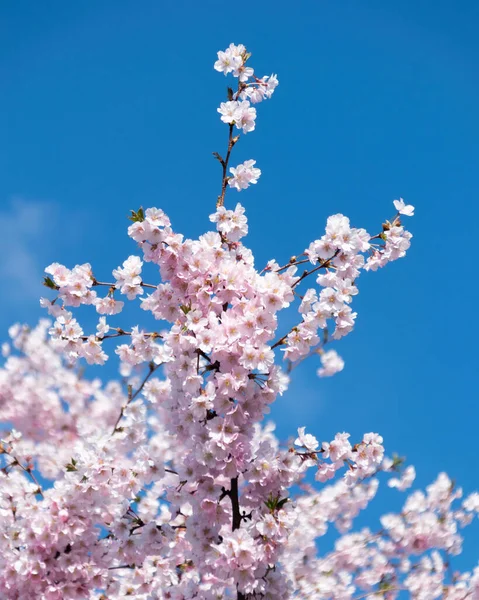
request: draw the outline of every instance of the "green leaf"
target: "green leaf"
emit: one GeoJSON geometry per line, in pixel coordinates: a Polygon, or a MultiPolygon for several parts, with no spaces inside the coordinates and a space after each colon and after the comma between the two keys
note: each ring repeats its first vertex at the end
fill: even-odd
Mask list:
{"type": "Polygon", "coordinates": [[[275,497],[271,494],[270,494],[269,498],[265,501],[264,502],[267,507],[271,513],[280,510],[289,499],[290,498],[286,498],[280,499],[279,495],[275,497]]]}
{"type": "Polygon", "coordinates": [[[146,219],[145,218],[143,207],[140,207],[136,212],[133,210],[129,211],[131,212],[131,216],[127,217],[133,222],[142,222],[146,219]]]}
{"type": "Polygon", "coordinates": [[[398,456],[395,452],[393,455],[393,459],[392,470],[397,471],[401,469],[405,461],[405,459],[406,458],[398,456]]]}
{"type": "Polygon", "coordinates": [[[56,285],[51,277],[47,276],[45,276],[43,280],[43,285],[51,289],[57,290],[60,289],[58,285],[56,285]]]}

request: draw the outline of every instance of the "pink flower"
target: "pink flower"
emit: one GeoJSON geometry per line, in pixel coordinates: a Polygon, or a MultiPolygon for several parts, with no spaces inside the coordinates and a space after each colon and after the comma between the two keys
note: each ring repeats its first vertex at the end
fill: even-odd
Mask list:
{"type": "Polygon", "coordinates": [[[414,206],[410,205],[406,205],[403,199],[401,198],[398,200],[394,200],[393,203],[398,213],[408,216],[413,216],[414,214],[414,206]]]}
{"type": "Polygon", "coordinates": [[[234,168],[229,168],[233,176],[229,178],[228,183],[230,187],[234,187],[239,191],[248,188],[250,184],[256,184],[261,174],[260,169],[254,167],[256,160],[248,160],[234,168]]]}
{"type": "Polygon", "coordinates": [[[308,450],[313,452],[317,449],[319,444],[316,438],[310,434],[305,434],[305,427],[299,427],[298,430],[298,436],[294,443],[298,446],[302,446],[308,450]]]}

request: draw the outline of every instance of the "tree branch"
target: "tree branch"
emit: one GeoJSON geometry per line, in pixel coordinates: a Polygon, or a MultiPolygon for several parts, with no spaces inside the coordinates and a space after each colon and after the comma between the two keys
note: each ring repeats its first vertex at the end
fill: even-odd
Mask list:
{"type": "Polygon", "coordinates": [[[339,255],[340,251],[338,248],[334,254],[334,255],[329,258],[325,260],[314,268],[309,271],[305,270],[296,282],[292,286],[292,288],[296,287],[303,279],[312,274],[325,267],[329,267],[332,260],[339,255]]]}
{"type": "Polygon", "coordinates": [[[233,137],[233,131],[234,125],[230,123],[229,127],[229,131],[228,146],[227,153],[225,159],[223,159],[216,153],[214,153],[220,162],[222,166],[222,181],[221,192],[218,198],[216,207],[224,206],[224,202],[227,185],[228,181],[227,170],[232,149],[238,140],[240,135],[233,137]]]}
{"type": "MultiPolygon", "coordinates": [[[[129,331],[125,331],[119,328],[114,328],[109,328],[118,332],[115,334],[108,334],[101,337],[95,335],[96,340],[101,341],[108,339],[120,337],[125,336],[131,336],[133,332],[129,331]]],[[[155,338],[162,339],[163,337],[162,335],[156,332],[150,332],[141,334],[146,337],[150,337],[155,338]]],[[[87,335],[83,335],[79,337],[83,341],[87,341],[90,337],[87,335]]],[[[67,339],[66,337],[61,339],[67,339]]]]}
{"type": "MultiPolygon", "coordinates": [[[[95,279],[94,278],[92,286],[106,286],[108,287],[117,289],[116,286],[118,284],[114,283],[104,282],[100,282],[95,279]]],[[[158,286],[142,282],[141,281],[140,286],[146,288],[157,289],[158,286]]]]}
{"type": "Polygon", "coordinates": [[[238,476],[231,479],[231,488],[229,494],[231,501],[233,511],[232,524],[232,532],[240,528],[241,522],[241,517],[239,501],[238,482],[238,476]]]}
{"type": "Polygon", "coordinates": [[[131,385],[130,388],[128,398],[126,405],[122,406],[120,414],[117,419],[113,428],[112,435],[114,434],[117,429],[117,427],[123,416],[125,410],[128,406],[138,395],[142,390],[144,386],[153,373],[158,369],[160,365],[155,365],[152,361],[149,364],[149,371],[138,388],[134,393],[131,393],[131,385]]]}
{"type": "Polygon", "coordinates": [[[31,464],[27,462],[27,466],[22,465],[22,464],[18,458],[10,452],[2,445],[0,448],[1,453],[5,453],[13,459],[13,462],[7,465],[2,469],[6,474],[7,472],[5,469],[9,467],[12,468],[18,465],[30,478],[37,488],[34,493],[39,495],[44,499],[42,488],[33,472],[33,468],[31,464]]]}

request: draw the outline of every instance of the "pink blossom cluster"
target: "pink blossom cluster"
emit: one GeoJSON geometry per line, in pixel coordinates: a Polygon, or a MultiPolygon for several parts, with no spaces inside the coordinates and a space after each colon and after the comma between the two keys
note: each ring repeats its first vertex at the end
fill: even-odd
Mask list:
{"type": "Polygon", "coordinates": [[[372,254],[368,259],[364,269],[368,270],[376,270],[381,267],[385,266],[388,262],[404,257],[410,246],[410,241],[412,237],[411,233],[403,228],[399,215],[414,216],[414,207],[411,205],[406,205],[402,198],[394,201],[394,206],[398,212],[397,215],[391,223],[387,221],[383,226],[383,231],[378,237],[384,241],[384,246],[373,246],[372,254]]]}
{"type": "Polygon", "coordinates": [[[301,426],[298,430],[298,435],[294,445],[304,448],[304,452],[298,453],[302,458],[307,460],[308,464],[317,463],[318,468],[315,477],[317,481],[324,482],[335,477],[336,471],[347,465],[348,469],[344,477],[345,484],[351,486],[357,482],[372,476],[381,468],[384,456],[383,438],[379,435],[374,433],[365,434],[362,441],[352,447],[347,433],[338,433],[330,443],[324,441],[318,451],[319,444],[316,438],[310,434],[305,434],[305,428],[301,426]]]}
{"type": "Polygon", "coordinates": [[[468,498],[459,506],[455,506],[463,494],[443,472],[434,483],[427,488],[426,494],[418,490],[408,497],[400,514],[385,515],[381,520],[383,528],[375,532],[367,528],[349,534],[354,519],[376,495],[378,484],[377,478],[350,488],[341,481],[315,493],[306,494],[298,500],[298,518],[289,543],[294,542],[285,567],[299,598],[327,599],[384,597],[394,599],[404,597],[400,592],[407,592],[407,597],[422,600],[441,598],[466,599],[479,597],[479,567],[471,572],[450,574],[452,556],[461,552],[462,538],[458,531],[469,523],[477,509],[473,507],[475,494],[468,498]],[[336,542],[333,550],[322,557],[318,557],[317,540],[326,534],[331,523],[343,534],[336,542]]]}
{"type": "Polygon", "coordinates": [[[231,242],[237,242],[248,233],[247,217],[244,215],[245,210],[238,202],[234,210],[227,209],[223,206],[219,206],[214,214],[210,215],[210,221],[216,223],[217,231],[231,242]]]}
{"type": "MultiPolygon", "coordinates": [[[[399,216],[390,225],[388,221],[383,227],[386,231],[379,236],[370,236],[365,230],[351,227],[349,219],[341,214],[328,217],[325,234],[321,238],[312,242],[304,254],[315,267],[305,274],[317,273],[316,282],[321,289],[309,288],[302,298],[299,310],[302,315],[302,320],[286,337],[285,357],[294,362],[307,356],[315,346],[324,346],[329,336],[329,322],[334,321],[333,339],[339,339],[352,331],[357,315],[351,308],[352,299],[358,292],[357,281],[362,269],[371,269],[376,259],[381,261],[381,266],[390,261],[404,256],[412,236],[400,224],[399,216]],[[372,241],[380,237],[386,240],[384,247],[379,247],[372,241]],[[397,251],[392,249],[395,243],[392,239],[401,241],[395,247],[397,251]],[[401,232],[388,237],[393,230],[401,232]],[[318,333],[323,331],[322,342],[318,333]],[[369,257],[365,259],[364,253],[370,253],[369,257]]],[[[337,353],[322,353],[323,367],[317,372],[321,376],[327,376],[342,370],[344,364],[337,353]]]]}
{"type": "Polygon", "coordinates": [[[250,184],[256,184],[261,174],[261,170],[255,167],[256,161],[252,160],[248,160],[234,168],[231,168],[230,171],[233,176],[229,178],[228,183],[230,186],[235,188],[239,191],[248,188],[250,184]]]}
{"type": "MultiPolygon", "coordinates": [[[[259,78],[255,76],[254,69],[246,64],[251,55],[242,44],[231,44],[226,50],[218,52],[218,59],[215,63],[214,68],[225,75],[231,74],[238,79],[237,90],[228,87],[228,99],[217,109],[221,116],[221,121],[229,125],[230,129],[230,137],[228,147],[227,157],[224,161],[220,156],[216,155],[223,167],[226,175],[227,163],[231,150],[239,138],[232,135],[234,127],[245,134],[255,130],[257,111],[251,104],[256,104],[266,99],[270,99],[279,82],[275,74],[259,78]]],[[[251,159],[235,167],[230,168],[231,177],[224,177],[224,182],[240,191],[256,183],[261,174],[261,170],[254,166],[257,162],[251,159]]]]}
{"type": "Polygon", "coordinates": [[[320,377],[340,372],[345,366],[337,352],[323,347],[351,332],[356,316],[351,307],[359,273],[404,256],[411,237],[399,220],[415,211],[402,200],[394,202],[398,214],[375,236],[351,226],[346,216],[334,215],[328,218],[324,234],[282,266],[273,259],[261,271],[256,268],[252,251],[241,240],[249,233],[244,207],[225,208],[227,187],[244,190],[261,175],[252,159],[228,171],[231,152],[240,137],[233,137],[234,126],[245,134],[255,128],[256,109],[250,105],[270,97],[277,84],[276,76],[255,78],[245,46],[233,44],[219,55],[214,69],[238,78],[238,91],[231,91],[219,110],[230,131],[225,156],[214,153],[222,168],[221,189],[210,221],[217,227],[192,240],[175,231],[167,215],[159,208],[133,210],[128,233],[139,249],[112,272],[112,281],[97,280],[89,263],[69,269],[55,262],[46,269],[45,284],[56,296],[41,301],[55,322],[43,320],[33,329],[17,325],[10,329],[11,342],[2,348],[6,363],[0,370],[0,407],[3,426],[0,449],[0,598],[8,600],[100,600],[221,599],[253,600],[395,598],[404,590],[417,600],[445,597],[454,600],[479,599],[479,570],[449,576],[450,557],[461,551],[462,539],[458,532],[479,512],[479,494],[470,494],[460,506],[461,493],[443,473],[425,492],[413,491],[400,513],[383,515],[377,532],[367,529],[350,533],[356,518],[376,495],[380,477],[389,477],[388,485],[401,491],[410,488],[415,478],[415,470],[385,456],[382,436],[369,432],[355,442],[345,431],[323,442],[300,426],[295,441],[281,443],[264,419],[278,395],[285,393],[296,363],[315,353],[321,359],[320,377]],[[116,323],[126,298],[160,323],[157,331],[116,323]],[[119,358],[120,380],[88,379],[83,372],[83,363],[103,365],[107,359],[105,344],[114,346],[110,354],[119,358]],[[94,333],[86,333],[71,309],[92,304],[100,316],[94,333]],[[287,332],[278,333],[280,313],[296,303],[302,319],[287,332]],[[318,542],[332,523],[340,534],[333,551],[318,555],[318,542]],[[145,283],[142,268],[148,262],[159,275],[154,283],[145,283]],[[303,281],[312,275],[317,286],[302,290],[303,281]],[[105,297],[96,295],[101,286],[107,289],[105,297]]]}
{"type": "Polygon", "coordinates": [[[214,65],[215,70],[222,72],[226,75],[230,73],[239,80],[239,86],[237,96],[243,99],[248,98],[253,103],[258,103],[265,99],[270,99],[278,83],[277,75],[265,76],[259,78],[254,75],[254,69],[246,65],[247,62],[251,55],[242,44],[237,45],[231,44],[226,50],[218,52],[218,59],[214,65]]]}
{"type": "Polygon", "coordinates": [[[343,370],[344,366],[344,361],[338,354],[335,350],[331,350],[327,351],[324,351],[320,354],[320,358],[322,366],[317,372],[318,376],[322,377],[331,376],[343,370]]]}

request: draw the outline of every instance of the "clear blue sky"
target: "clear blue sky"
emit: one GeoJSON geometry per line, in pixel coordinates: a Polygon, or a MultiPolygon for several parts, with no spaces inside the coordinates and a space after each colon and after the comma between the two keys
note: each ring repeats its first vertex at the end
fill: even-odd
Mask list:
{"type": "MultiPolygon", "coordinates": [[[[219,167],[210,152],[224,150],[226,131],[215,111],[225,92],[226,79],[211,68],[217,51],[232,42],[245,44],[253,53],[252,63],[259,74],[277,72],[281,83],[272,101],[258,107],[257,130],[240,141],[233,163],[254,157],[263,174],[257,186],[239,195],[232,191],[227,202],[242,201],[250,220],[249,242],[260,266],[273,256],[285,261],[322,233],[327,215],[341,211],[373,234],[392,211],[392,200],[400,196],[416,206],[417,216],[408,222],[415,237],[409,256],[379,272],[363,275],[354,305],[359,314],[355,332],[335,346],[347,362],[344,372],[329,380],[317,380],[314,360],[298,369],[290,391],[272,410],[282,438],[304,424],[321,439],[329,440],[336,431],[350,431],[356,439],[366,431],[380,431],[390,452],[404,453],[417,468],[419,485],[426,485],[443,469],[468,491],[479,488],[477,460],[478,389],[477,364],[477,278],[474,265],[477,252],[479,125],[478,35],[479,4],[473,0],[384,0],[230,3],[206,1],[2,1],[0,9],[0,332],[3,340],[9,324],[16,320],[34,323],[39,316],[38,297],[46,292],[40,284],[43,267],[56,259],[69,266],[90,260],[98,277],[105,277],[136,248],[126,235],[127,213],[140,205],[161,207],[169,214],[176,229],[194,237],[207,229],[220,183],[219,167]]],[[[477,558],[478,529],[458,566],[471,566],[477,558]]],[[[403,497],[388,492],[372,511],[384,509],[388,500],[399,504],[403,497]]]]}

